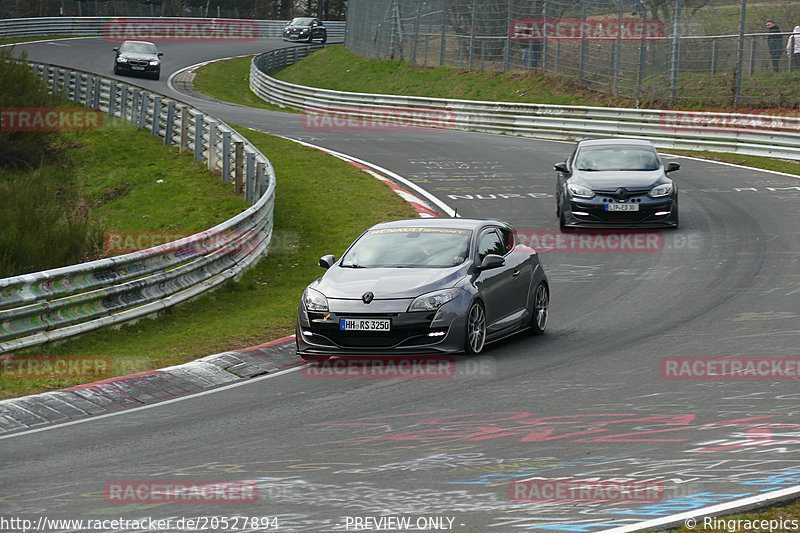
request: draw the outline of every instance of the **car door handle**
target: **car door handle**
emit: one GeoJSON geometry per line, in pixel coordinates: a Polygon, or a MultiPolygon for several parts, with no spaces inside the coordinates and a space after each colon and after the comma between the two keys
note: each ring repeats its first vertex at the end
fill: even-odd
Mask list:
{"type": "Polygon", "coordinates": [[[517,277],[520,273],[520,270],[514,270],[512,274],[513,277],[517,277]]]}

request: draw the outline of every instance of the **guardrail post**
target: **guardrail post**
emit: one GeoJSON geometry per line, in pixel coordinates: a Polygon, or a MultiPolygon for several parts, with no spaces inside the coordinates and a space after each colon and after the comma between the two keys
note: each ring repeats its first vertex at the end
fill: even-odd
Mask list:
{"type": "Polygon", "coordinates": [[[189,119],[189,110],[188,106],[181,106],[180,140],[179,141],[179,152],[182,153],[183,151],[188,149],[188,141],[189,119]]]}
{"type": "Polygon", "coordinates": [[[100,109],[101,84],[101,80],[99,76],[94,76],[93,81],[94,87],[94,91],[93,96],[94,96],[91,107],[95,109],[100,109]]]}
{"type": "Polygon", "coordinates": [[[140,97],[141,90],[133,88],[132,93],[132,97],[130,119],[128,120],[132,123],[138,123],[138,117],[140,97]]]}
{"type": "Polygon", "coordinates": [[[120,118],[125,119],[127,115],[128,109],[129,87],[127,84],[123,84],[120,99],[120,118]]]}
{"type": "Polygon", "coordinates": [[[194,161],[198,162],[202,160],[203,152],[203,141],[204,119],[204,115],[200,113],[193,114],[195,121],[194,155],[194,161]]]}
{"type": "Polygon", "coordinates": [[[152,136],[158,136],[160,132],[160,122],[162,102],[162,96],[155,96],[153,99],[153,115],[151,131],[152,136]]]}
{"type": "Polygon", "coordinates": [[[255,199],[260,199],[265,189],[265,185],[264,181],[266,170],[266,163],[262,162],[258,162],[256,165],[256,180],[255,195],[255,199]]]}
{"type": "Polygon", "coordinates": [[[137,128],[141,129],[146,127],[146,122],[148,113],[149,105],[149,99],[150,93],[144,92],[141,96],[140,103],[138,119],[138,123],[137,128]]]}
{"type": "Polygon", "coordinates": [[[117,105],[116,101],[117,97],[116,95],[117,89],[117,82],[111,79],[109,86],[108,110],[108,114],[112,117],[116,116],[116,109],[117,105]]]}
{"type": "Polygon", "coordinates": [[[208,167],[209,171],[216,173],[217,153],[217,124],[214,120],[209,123],[209,138],[208,167]]]}
{"type": "Polygon", "coordinates": [[[245,200],[249,203],[254,203],[254,197],[256,178],[255,160],[256,154],[252,152],[248,152],[246,155],[246,178],[245,185],[246,189],[245,194],[245,200]]]}
{"type": "Polygon", "coordinates": [[[168,146],[172,145],[174,132],[175,110],[176,105],[174,101],[170,100],[167,106],[167,115],[166,120],[165,131],[164,144],[168,146]]]}
{"type": "Polygon", "coordinates": [[[91,108],[94,98],[95,83],[94,85],[95,76],[88,76],[86,82],[86,92],[84,102],[84,107],[91,108]]]}
{"type": "Polygon", "coordinates": [[[238,195],[243,192],[243,155],[244,143],[241,141],[235,141],[234,173],[234,193],[238,195]]]}
{"type": "Polygon", "coordinates": [[[231,149],[231,131],[224,131],[222,135],[222,176],[223,182],[230,183],[231,181],[230,169],[231,149]]]}
{"type": "Polygon", "coordinates": [[[81,104],[81,97],[83,85],[83,80],[85,76],[82,74],[76,74],[75,83],[75,91],[73,99],[74,103],[81,104]]]}

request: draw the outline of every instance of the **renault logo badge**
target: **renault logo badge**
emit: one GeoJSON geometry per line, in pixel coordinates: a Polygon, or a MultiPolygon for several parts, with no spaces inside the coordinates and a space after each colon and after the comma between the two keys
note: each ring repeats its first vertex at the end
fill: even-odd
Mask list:
{"type": "Polygon", "coordinates": [[[362,295],[362,300],[365,304],[369,304],[374,298],[374,294],[371,292],[367,292],[362,295]]]}
{"type": "Polygon", "coordinates": [[[623,201],[627,200],[628,198],[628,192],[626,188],[622,187],[621,187],[617,189],[616,194],[618,200],[623,201]]]}

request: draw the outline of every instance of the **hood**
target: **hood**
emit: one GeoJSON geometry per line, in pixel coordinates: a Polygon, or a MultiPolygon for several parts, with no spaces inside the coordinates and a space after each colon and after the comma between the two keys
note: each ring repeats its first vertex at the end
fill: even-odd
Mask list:
{"type": "Polygon", "coordinates": [[[139,60],[146,61],[161,60],[158,56],[154,54],[139,53],[129,52],[120,52],[119,56],[129,60],[139,60]]]}
{"type": "Polygon", "coordinates": [[[440,289],[452,287],[465,275],[466,265],[448,268],[351,268],[341,267],[337,264],[331,267],[322,277],[309,286],[321,292],[328,298],[360,300],[364,293],[373,292],[375,300],[414,298],[422,294],[440,289]]]}
{"type": "Polygon", "coordinates": [[[575,171],[569,181],[575,181],[583,184],[596,191],[604,190],[613,191],[620,187],[631,189],[647,190],[659,183],[667,182],[663,169],[651,171],[575,171]]]}

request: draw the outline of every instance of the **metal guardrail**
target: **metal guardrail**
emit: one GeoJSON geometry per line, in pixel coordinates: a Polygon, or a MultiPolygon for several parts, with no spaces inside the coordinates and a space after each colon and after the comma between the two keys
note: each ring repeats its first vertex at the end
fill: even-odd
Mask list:
{"type": "Polygon", "coordinates": [[[275,192],[275,175],[269,160],[243,137],[223,122],[179,101],[125,83],[84,72],[41,63],[31,63],[33,69],[56,91],[63,91],[70,100],[128,120],[164,139],[164,143],[193,151],[195,161],[206,161],[209,168],[243,193],[252,206],[236,216],[210,229],[173,242],[123,255],[0,280],[0,353],[40,344],[151,314],[201,294],[236,276],[262,256],[271,241],[275,192]]]}
{"type": "Polygon", "coordinates": [[[558,140],[576,140],[595,137],[624,136],[647,138],[660,148],[681,150],[712,151],[800,160],[800,117],[660,110],[531,104],[446,99],[335,91],[292,84],[272,78],[267,73],[289,65],[316,50],[314,46],[303,46],[290,49],[278,49],[253,57],[250,70],[250,89],[265,101],[281,106],[298,109],[330,121],[349,119],[356,121],[365,129],[393,122],[406,126],[433,127],[519,135],[558,140]]]}
{"type": "MultiPolygon", "coordinates": [[[[281,37],[283,28],[288,21],[269,20],[232,19],[165,17],[41,17],[18,19],[0,20],[0,38],[53,35],[94,36],[102,36],[114,33],[114,29],[109,33],[109,25],[114,21],[123,20],[134,25],[139,21],[156,21],[160,23],[176,25],[185,25],[190,30],[192,24],[206,24],[213,22],[245,26],[249,29],[252,25],[255,30],[253,37],[281,37]]],[[[324,21],[329,37],[343,38],[345,34],[345,21],[324,21]]]]}

